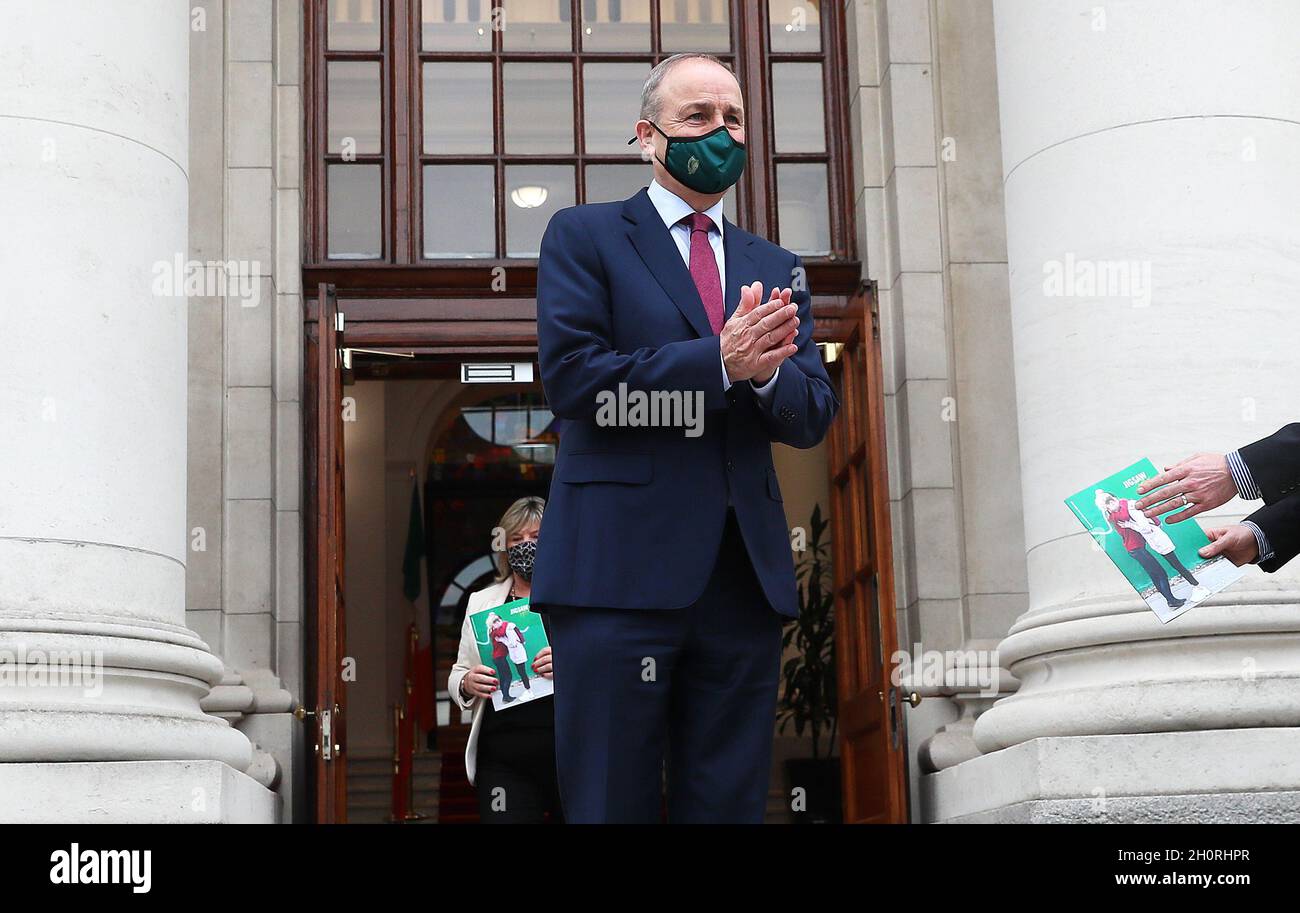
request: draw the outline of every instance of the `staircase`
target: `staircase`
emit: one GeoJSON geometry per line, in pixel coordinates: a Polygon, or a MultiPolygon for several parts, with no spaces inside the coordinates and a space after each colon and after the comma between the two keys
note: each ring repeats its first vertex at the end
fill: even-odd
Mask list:
{"type": "Polygon", "coordinates": [[[465,768],[463,748],[459,750],[448,749],[444,755],[444,761],[441,767],[441,799],[438,809],[438,821],[442,824],[472,824],[479,823],[479,810],[476,792],[468,780],[465,768]]]}
{"type": "MultiPolygon", "coordinates": [[[[379,752],[355,753],[347,760],[347,814],[349,823],[390,823],[392,800],[393,763],[390,749],[379,752]]],[[[438,819],[441,770],[441,753],[418,750],[413,759],[414,794],[413,811],[426,817],[421,821],[411,823],[435,823],[438,819]]]]}

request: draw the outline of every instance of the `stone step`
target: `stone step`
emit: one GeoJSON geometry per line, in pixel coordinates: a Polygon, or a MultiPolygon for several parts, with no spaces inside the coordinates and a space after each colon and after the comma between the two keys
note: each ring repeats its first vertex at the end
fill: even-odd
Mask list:
{"type": "MultiPolygon", "coordinates": [[[[348,784],[368,784],[391,783],[394,775],[390,772],[370,774],[372,773],[360,774],[348,773],[348,784]]],[[[427,781],[438,782],[441,778],[438,772],[415,771],[412,778],[417,782],[427,781]]]]}
{"type": "MultiPolygon", "coordinates": [[[[347,767],[349,771],[391,770],[393,766],[393,760],[389,758],[350,758],[347,767]]],[[[417,755],[412,758],[413,767],[418,770],[423,769],[439,769],[441,765],[441,757],[434,755],[417,755]]]]}
{"type": "MultiPolygon", "coordinates": [[[[358,802],[350,800],[348,804],[349,813],[367,814],[372,812],[381,813],[386,816],[391,812],[392,806],[386,797],[375,797],[373,801],[358,802]]],[[[421,814],[436,814],[439,807],[437,797],[423,797],[417,796],[413,804],[417,812],[421,814]]]]}

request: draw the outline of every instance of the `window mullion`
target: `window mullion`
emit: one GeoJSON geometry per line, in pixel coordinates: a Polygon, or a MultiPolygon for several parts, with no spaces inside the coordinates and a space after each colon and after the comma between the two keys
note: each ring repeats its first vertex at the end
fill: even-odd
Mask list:
{"type": "Polygon", "coordinates": [[[391,147],[386,151],[390,162],[393,199],[393,260],[400,264],[410,264],[413,260],[413,238],[418,237],[418,206],[414,204],[412,169],[413,165],[412,148],[413,86],[411,75],[416,59],[412,52],[412,25],[411,6],[419,6],[419,0],[394,0],[387,9],[386,52],[390,82],[388,88],[391,147]]]}

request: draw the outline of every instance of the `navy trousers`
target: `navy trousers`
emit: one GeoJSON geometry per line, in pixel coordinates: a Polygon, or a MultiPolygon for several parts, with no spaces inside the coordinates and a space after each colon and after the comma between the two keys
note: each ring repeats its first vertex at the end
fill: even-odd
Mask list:
{"type": "Polygon", "coordinates": [[[733,512],[729,511],[719,556],[705,591],[696,603],[684,609],[647,610],[552,607],[549,612],[554,662],[556,757],[560,795],[566,821],[573,823],[658,823],[661,819],[665,779],[670,823],[762,823],[768,791],[783,621],[766,600],[749,559],[733,512]]]}

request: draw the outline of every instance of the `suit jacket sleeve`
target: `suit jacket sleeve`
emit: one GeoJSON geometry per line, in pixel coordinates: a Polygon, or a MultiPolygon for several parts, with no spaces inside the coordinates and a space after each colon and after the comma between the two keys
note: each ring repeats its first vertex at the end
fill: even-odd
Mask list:
{"type": "Polygon", "coordinates": [[[1270,503],[1251,514],[1247,519],[1258,525],[1266,537],[1274,557],[1257,565],[1263,570],[1272,574],[1300,553],[1300,494],[1293,494],[1285,498],[1270,503]]]}
{"type": "Polygon", "coordinates": [[[630,391],[703,391],[705,410],[724,410],[728,406],[719,371],[720,344],[717,336],[670,342],[658,347],[644,347],[627,354],[615,350],[609,286],[599,254],[577,209],[564,209],[553,215],[541,242],[537,280],[539,370],[550,410],[564,419],[594,419],[599,408],[598,393],[616,393],[621,382],[630,391]]]}
{"type": "MultiPolygon", "coordinates": [[[[1240,448],[1239,453],[1246,465],[1266,504],[1274,503],[1300,491],[1300,423],[1291,423],[1270,436],[1240,448]]],[[[1272,542],[1272,534],[1266,530],[1272,542]]]]}
{"type": "Polygon", "coordinates": [[[798,306],[799,325],[795,340],[798,351],[781,364],[774,382],[775,389],[771,397],[755,397],[763,424],[771,439],[801,449],[812,448],[824,438],[838,409],[839,400],[832,387],[815,342],[810,292],[801,258],[795,256],[792,263],[792,288],[800,288],[792,293],[792,302],[798,306]]]}

